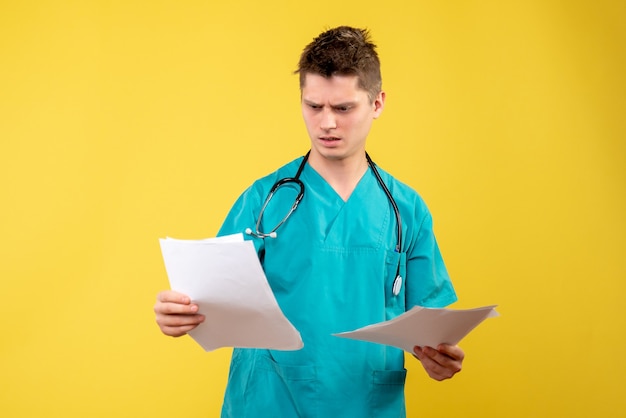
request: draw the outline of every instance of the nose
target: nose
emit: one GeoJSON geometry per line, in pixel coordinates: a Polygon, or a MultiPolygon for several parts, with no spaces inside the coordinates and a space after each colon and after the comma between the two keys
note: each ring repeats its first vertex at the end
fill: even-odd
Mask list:
{"type": "Polygon", "coordinates": [[[337,127],[336,119],[332,109],[324,109],[321,115],[321,120],[320,125],[321,129],[322,129],[326,131],[333,129],[337,127]]]}

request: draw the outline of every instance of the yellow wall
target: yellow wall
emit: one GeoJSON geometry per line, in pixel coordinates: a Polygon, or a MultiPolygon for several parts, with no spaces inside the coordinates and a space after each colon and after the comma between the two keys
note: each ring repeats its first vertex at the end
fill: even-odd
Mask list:
{"type": "Polygon", "coordinates": [[[464,372],[444,384],[428,380],[416,361],[409,361],[408,405],[410,417],[626,417],[626,316],[623,303],[626,290],[626,4],[620,0],[572,1],[325,1],[307,2],[205,1],[74,1],[0,1],[0,290],[0,415],[4,417],[217,417],[227,372],[229,349],[206,354],[190,339],[169,339],[160,335],[151,312],[157,290],[168,287],[157,239],[164,236],[195,238],[213,236],[234,199],[252,180],[305,151],[308,140],[299,115],[297,79],[292,73],[301,48],[324,28],[341,24],[369,27],[380,48],[388,106],[369,139],[369,152],[380,165],[420,191],[431,207],[441,247],[460,296],[457,308],[497,303],[502,317],[488,320],[462,342],[468,356],[464,372]]]}

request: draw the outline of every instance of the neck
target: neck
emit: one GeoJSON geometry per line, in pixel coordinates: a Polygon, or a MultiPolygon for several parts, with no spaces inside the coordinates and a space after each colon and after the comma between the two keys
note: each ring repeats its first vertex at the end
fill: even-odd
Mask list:
{"type": "Polygon", "coordinates": [[[315,169],[320,175],[339,195],[346,202],[358,183],[368,168],[368,164],[365,155],[365,151],[349,158],[337,159],[326,158],[318,154],[311,153],[308,161],[311,167],[315,169]]]}

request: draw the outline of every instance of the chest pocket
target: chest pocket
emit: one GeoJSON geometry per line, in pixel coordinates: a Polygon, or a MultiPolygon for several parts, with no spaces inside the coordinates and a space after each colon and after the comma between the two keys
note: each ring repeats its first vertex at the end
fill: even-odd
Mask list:
{"type": "Polygon", "coordinates": [[[406,308],[405,287],[406,289],[406,252],[399,253],[394,250],[387,250],[385,268],[386,268],[385,287],[385,306],[387,319],[393,318],[405,312],[406,308]]]}

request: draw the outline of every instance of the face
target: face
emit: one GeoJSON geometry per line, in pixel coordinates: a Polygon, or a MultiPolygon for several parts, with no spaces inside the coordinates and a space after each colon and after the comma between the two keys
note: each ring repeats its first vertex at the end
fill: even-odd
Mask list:
{"type": "Polygon", "coordinates": [[[365,143],[373,121],[380,115],[383,109],[385,96],[384,92],[379,93],[372,103],[366,91],[358,87],[358,76],[334,76],[327,78],[314,74],[307,74],[301,93],[303,118],[311,141],[311,150],[310,161],[332,161],[350,159],[365,159],[365,143]]]}

